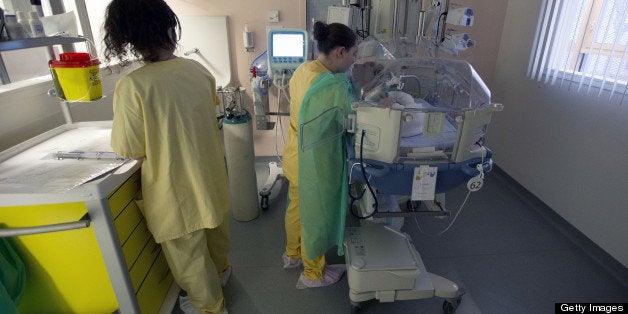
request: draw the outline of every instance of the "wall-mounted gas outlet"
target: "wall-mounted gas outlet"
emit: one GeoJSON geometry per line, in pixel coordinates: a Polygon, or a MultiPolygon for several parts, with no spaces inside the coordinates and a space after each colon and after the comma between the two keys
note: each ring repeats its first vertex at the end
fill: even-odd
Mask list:
{"type": "Polygon", "coordinates": [[[272,22],[276,23],[279,22],[279,11],[277,10],[269,10],[268,13],[268,22],[272,22]]]}

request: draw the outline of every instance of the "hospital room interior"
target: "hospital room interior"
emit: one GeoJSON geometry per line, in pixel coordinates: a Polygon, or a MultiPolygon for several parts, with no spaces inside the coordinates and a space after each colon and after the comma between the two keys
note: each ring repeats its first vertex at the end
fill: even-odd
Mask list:
{"type": "MultiPolygon", "coordinates": [[[[480,0],[165,0],[179,18],[182,31],[175,55],[198,61],[214,76],[221,105],[216,108],[224,147],[231,202],[229,223],[231,278],[222,288],[228,313],[569,313],[583,305],[599,305],[588,313],[624,313],[628,299],[628,43],[628,3],[624,0],[514,0],[502,1],[480,0]],[[318,116],[299,128],[301,149],[313,149],[341,136],[346,140],[348,197],[344,241],[325,252],[327,264],[346,264],[346,271],[335,285],[297,290],[295,285],[303,268],[283,268],[282,255],[286,249],[285,219],[289,183],[282,172],[282,155],[290,123],[290,76],[301,63],[316,59],[318,51],[311,35],[314,21],[346,24],[358,35],[358,55],[349,75],[355,96],[351,113],[341,118],[345,125],[318,139],[318,116]],[[393,105],[383,106],[372,97],[394,98],[393,105]]],[[[160,247],[151,236],[137,204],[141,163],[115,155],[110,146],[114,89],[119,79],[141,65],[138,61],[124,67],[103,62],[102,24],[108,0],[0,0],[4,14],[0,58],[0,286],[0,313],[186,313],[180,301],[184,295],[171,274],[160,247]],[[74,52],[86,54],[90,65],[75,67],[59,59],[74,52]],[[18,12],[30,12],[30,28],[19,33],[24,16],[18,12]]]]}

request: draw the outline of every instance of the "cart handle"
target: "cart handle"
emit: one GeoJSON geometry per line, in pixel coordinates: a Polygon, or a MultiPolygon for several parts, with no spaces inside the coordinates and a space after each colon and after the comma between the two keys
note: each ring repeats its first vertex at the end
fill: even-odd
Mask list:
{"type": "Polygon", "coordinates": [[[39,226],[30,227],[12,228],[0,228],[0,238],[27,235],[64,231],[76,229],[86,228],[90,226],[91,221],[87,215],[77,221],[73,222],[62,223],[39,226]]]}

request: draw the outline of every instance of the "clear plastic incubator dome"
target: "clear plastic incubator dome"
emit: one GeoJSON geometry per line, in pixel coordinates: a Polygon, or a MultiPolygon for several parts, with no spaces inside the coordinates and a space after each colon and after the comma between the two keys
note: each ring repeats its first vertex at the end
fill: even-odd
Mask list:
{"type": "Polygon", "coordinates": [[[485,154],[483,147],[485,132],[493,111],[501,110],[501,105],[491,103],[491,93],[478,74],[468,62],[461,60],[427,57],[395,59],[386,48],[373,39],[367,39],[359,45],[356,61],[352,69],[351,78],[357,100],[352,107],[356,111],[355,152],[357,156],[389,163],[398,162],[425,161],[458,162],[485,154]]]}

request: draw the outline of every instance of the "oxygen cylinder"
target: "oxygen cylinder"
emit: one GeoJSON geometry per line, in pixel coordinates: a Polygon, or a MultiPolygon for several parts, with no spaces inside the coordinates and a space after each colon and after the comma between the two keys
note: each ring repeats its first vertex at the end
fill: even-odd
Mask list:
{"type": "Polygon", "coordinates": [[[255,169],[252,121],[251,116],[247,110],[243,109],[242,114],[236,115],[227,115],[223,120],[223,133],[231,202],[232,205],[231,210],[234,219],[240,221],[249,221],[259,217],[260,211],[257,188],[257,181],[255,169]]]}

